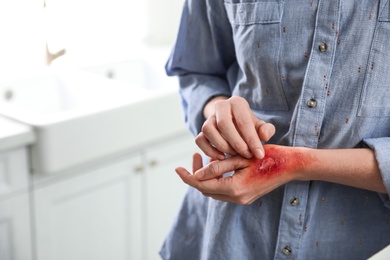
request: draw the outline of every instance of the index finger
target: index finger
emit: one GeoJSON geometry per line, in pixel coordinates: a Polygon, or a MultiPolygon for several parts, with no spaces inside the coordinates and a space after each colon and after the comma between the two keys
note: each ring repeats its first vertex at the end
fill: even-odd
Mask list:
{"type": "Polygon", "coordinates": [[[241,169],[246,168],[249,164],[249,160],[241,157],[239,156],[233,156],[235,157],[231,157],[224,160],[216,160],[211,162],[207,165],[199,169],[195,172],[194,173],[194,177],[198,180],[202,180],[202,181],[211,179],[216,178],[222,177],[223,174],[241,169]]]}
{"type": "Polygon", "coordinates": [[[184,168],[182,167],[178,167],[177,169],[176,167],[176,172],[182,180],[185,183],[205,194],[229,194],[232,188],[232,184],[231,182],[232,178],[230,177],[227,178],[213,179],[202,181],[197,180],[195,177],[184,168]]]}
{"type": "Polygon", "coordinates": [[[261,120],[256,118],[252,113],[249,108],[248,104],[239,103],[233,103],[232,106],[234,106],[232,110],[236,125],[243,139],[248,146],[250,151],[256,158],[261,159],[264,157],[264,150],[259,136],[256,130],[255,120],[261,120]],[[244,113],[241,111],[248,111],[251,113],[244,113]]]}

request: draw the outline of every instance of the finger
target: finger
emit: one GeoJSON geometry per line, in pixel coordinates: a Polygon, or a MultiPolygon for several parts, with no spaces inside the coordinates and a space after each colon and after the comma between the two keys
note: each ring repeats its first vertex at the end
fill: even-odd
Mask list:
{"type": "MultiPolygon", "coordinates": [[[[215,105],[219,107],[216,111],[216,122],[217,128],[221,134],[221,136],[225,139],[235,152],[247,158],[251,158],[252,156],[248,146],[245,141],[242,137],[239,131],[236,127],[235,123],[236,117],[246,116],[245,113],[236,113],[231,109],[230,104],[220,102],[215,105]]],[[[231,152],[227,152],[225,153],[232,154],[231,152]]],[[[253,124],[251,128],[254,128],[253,124]]]]}
{"type": "Polygon", "coordinates": [[[212,144],[219,152],[229,154],[236,154],[234,150],[230,145],[228,141],[222,136],[220,130],[218,126],[217,118],[216,116],[212,116],[207,119],[202,128],[202,132],[205,136],[207,138],[208,142],[212,144]]]}
{"type": "Polygon", "coordinates": [[[193,156],[192,169],[193,174],[195,172],[203,167],[202,157],[199,153],[195,153],[193,156]]]}
{"type": "Polygon", "coordinates": [[[194,175],[197,180],[203,180],[201,181],[222,177],[222,175],[229,172],[238,170],[247,167],[249,163],[248,160],[242,158],[238,156],[234,156],[236,157],[231,157],[221,161],[213,161],[211,162],[207,165],[202,168],[198,169],[194,174],[194,175]]]}
{"type": "Polygon", "coordinates": [[[196,137],[195,142],[200,149],[208,156],[211,158],[216,158],[220,160],[223,160],[225,157],[224,153],[220,152],[219,150],[212,146],[212,145],[210,142],[202,132],[196,137]]]}
{"type": "Polygon", "coordinates": [[[243,139],[247,145],[252,155],[253,155],[257,158],[262,159],[264,156],[264,150],[260,139],[256,130],[255,123],[258,119],[253,115],[251,111],[248,113],[244,113],[240,112],[248,107],[243,104],[234,104],[237,108],[233,110],[234,111],[234,116],[236,125],[240,132],[243,139]]]}
{"type": "Polygon", "coordinates": [[[175,169],[176,172],[182,180],[185,183],[195,188],[197,188],[196,186],[196,182],[197,182],[192,174],[186,170],[186,169],[182,167],[179,167],[175,169]]]}
{"type": "Polygon", "coordinates": [[[259,136],[261,140],[266,142],[275,134],[276,130],[275,126],[273,124],[267,123],[263,122],[259,122],[259,123],[256,127],[258,135],[259,136]]]}
{"type": "Polygon", "coordinates": [[[204,195],[219,200],[233,203],[244,204],[243,197],[243,193],[242,195],[239,188],[237,192],[237,189],[235,183],[233,180],[233,176],[225,178],[217,179],[212,179],[203,181],[199,181],[195,179],[193,175],[191,175],[185,168],[179,167],[176,170],[176,171],[182,180],[187,184],[195,188],[200,191],[204,195]]]}
{"type": "Polygon", "coordinates": [[[194,175],[193,175],[184,168],[183,167],[179,167],[175,169],[175,170],[184,183],[197,189],[201,192],[203,193],[216,194],[220,194],[218,193],[224,194],[227,192],[226,190],[228,186],[223,182],[219,182],[218,179],[214,179],[208,180],[202,182],[195,179],[194,175]]]}

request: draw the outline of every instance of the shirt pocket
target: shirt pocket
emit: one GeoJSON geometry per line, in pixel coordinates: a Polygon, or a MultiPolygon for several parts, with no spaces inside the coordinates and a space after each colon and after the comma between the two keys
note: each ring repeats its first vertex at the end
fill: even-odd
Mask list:
{"type": "Polygon", "coordinates": [[[390,116],[390,23],[389,0],[387,4],[382,8],[380,10],[373,38],[362,92],[358,112],[358,116],[373,117],[386,117],[390,116]]]}
{"type": "Polygon", "coordinates": [[[288,110],[288,107],[281,80],[279,67],[281,38],[281,23],[283,11],[283,2],[280,0],[265,0],[261,1],[245,0],[224,0],[225,8],[232,30],[235,47],[237,61],[239,68],[237,75],[237,79],[233,87],[233,95],[238,95],[244,97],[252,108],[258,110],[288,110]]]}
{"type": "Polygon", "coordinates": [[[259,24],[276,23],[280,23],[281,19],[281,5],[280,1],[273,0],[269,1],[235,1],[225,1],[225,5],[229,20],[231,24],[236,25],[246,25],[259,24]]]}

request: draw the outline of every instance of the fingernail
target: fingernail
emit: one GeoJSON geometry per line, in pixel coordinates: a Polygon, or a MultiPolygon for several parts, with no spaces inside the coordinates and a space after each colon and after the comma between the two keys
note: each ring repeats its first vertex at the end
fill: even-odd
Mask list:
{"type": "Polygon", "coordinates": [[[255,150],[255,154],[256,158],[260,159],[264,158],[264,153],[262,149],[259,148],[255,150]]]}

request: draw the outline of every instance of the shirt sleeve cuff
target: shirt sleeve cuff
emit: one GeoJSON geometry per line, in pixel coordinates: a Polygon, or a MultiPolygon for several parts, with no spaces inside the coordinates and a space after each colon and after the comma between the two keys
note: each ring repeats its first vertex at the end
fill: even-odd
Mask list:
{"type": "Polygon", "coordinates": [[[208,101],[212,98],[216,96],[225,96],[230,97],[231,91],[227,84],[227,82],[221,78],[208,76],[198,75],[189,75],[185,76],[179,76],[181,86],[180,91],[184,112],[186,125],[194,135],[199,134],[205,119],[203,115],[203,111],[204,107],[208,101]]]}
{"type": "Polygon", "coordinates": [[[389,161],[390,155],[390,137],[384,137],[382,138],[375,138],[365,139],[364,142],[369,147],[373,150],[374,150],[379,169],[380,170],[383,181],[388,193],[387,195],[381,196],[385,201],[386,205],[390,208],[390,201],[389,197],[390,193],[390,159],[389,161]]]}

